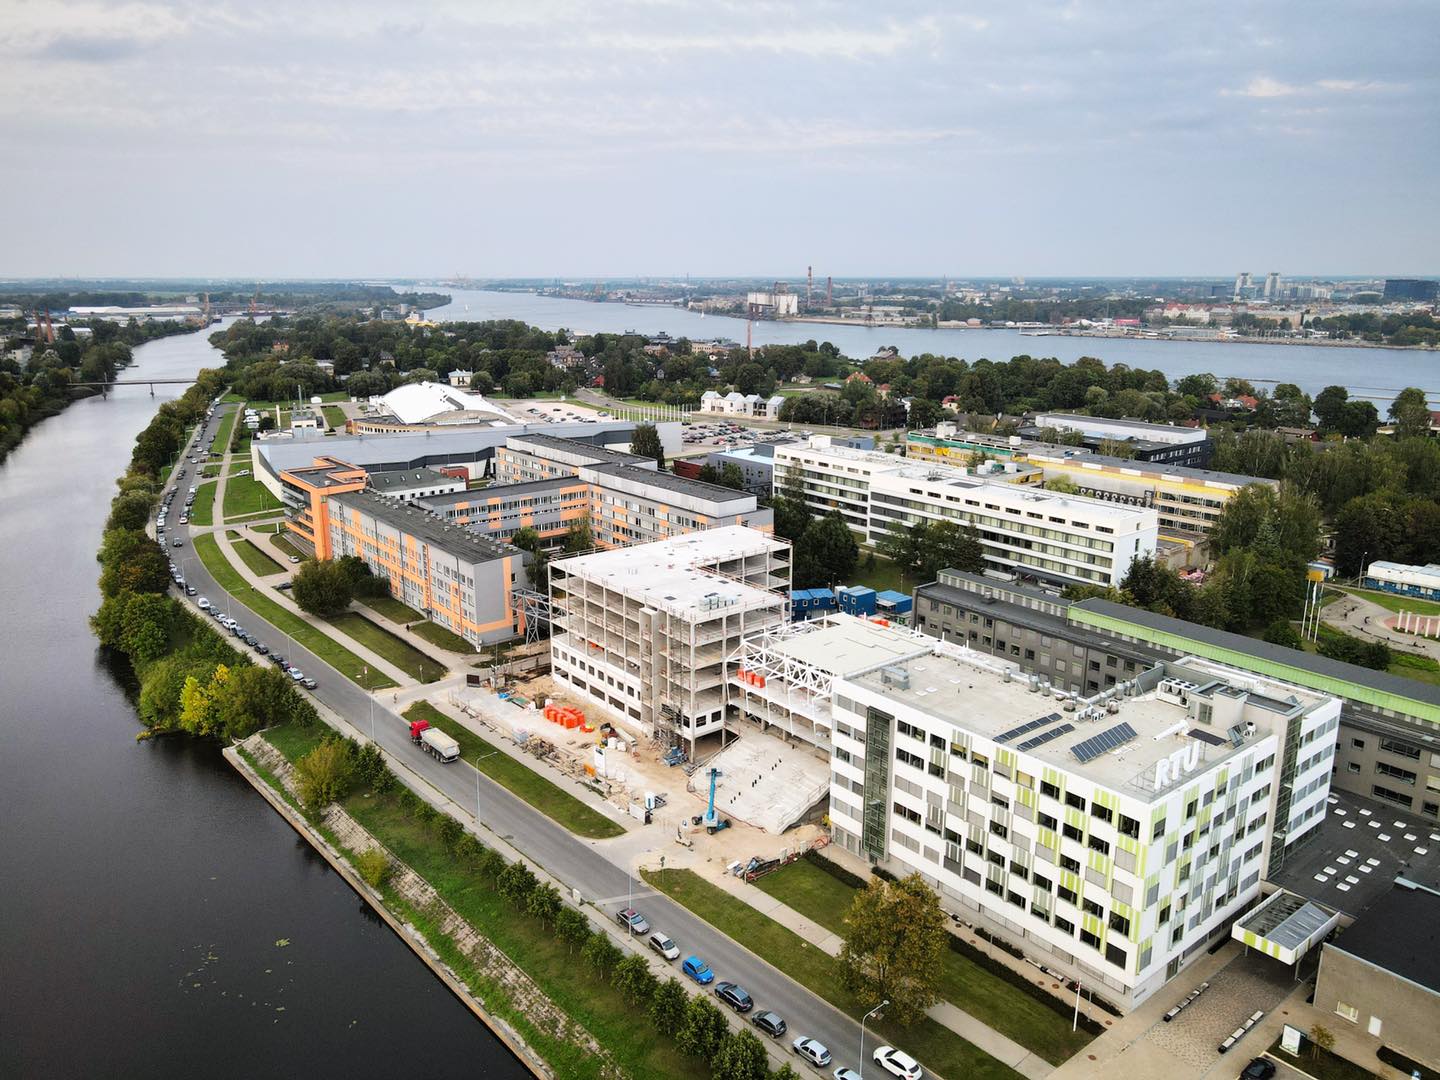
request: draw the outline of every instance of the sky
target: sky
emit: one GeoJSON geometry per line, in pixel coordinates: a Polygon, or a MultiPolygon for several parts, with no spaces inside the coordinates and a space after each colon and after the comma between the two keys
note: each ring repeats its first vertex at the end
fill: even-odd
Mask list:
{"type": "Polygon", "coordinates": [[[88,276],[420,277],[746,275],[1030,275],[1436,274],[1440,269],[1440,4],[1430,0],[1053,3],[768,2],[764,0],[476,0],[436,2],[0,0],[0,274],[88,276]]]}

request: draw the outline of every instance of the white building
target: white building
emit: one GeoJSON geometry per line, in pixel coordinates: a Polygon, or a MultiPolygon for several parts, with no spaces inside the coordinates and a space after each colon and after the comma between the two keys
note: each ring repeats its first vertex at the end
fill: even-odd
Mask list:
{"type": "Polygon", "coordinates": [[[747,294],[747,306],[763,316],[784,317],[798,315],[798,295],[785,292],[766,292],[752,291],[747,294]]]}
{"type": "Polygon", "coordinates": [[[750,417],[762,419],[778,419],[779,411],[785,400],[782,395],[774,395],[767,398],[757,394],[743,395],[736,391],[723,395],[712,389],[701,395],[699,411],[703,413],[750,417]]]}
{"type": "Polygon", "coordinates": [[[557,681],[612,714],[639,737],[655,737],[668,745],[684,743],[694,758],[695,740],[723,729],[727,661],[747,638],[783,623],[791,577],[789,545],[752,529],[731,526],[554,561],[550,566],[552,672],[557,681]]]}
{"type": "Polygon", "coordinates": [[[1092,438],[1122,441],[1137,439],[1174,445],[1186,445],[1205,442],[1209,436],[1205,429],[1124,419],[1114,419],[1077,414],[1043,413],[1035,416],[1033,423],[1038,428],[1053,428],[1059,431],[1073,431],[1092,438]]]}
{"type": "Polygon", "coordinates": [[[895,455],[835,446],[828,436],[814,436],[806,443],[780,444],[775,447],[774,481],[776,490],[798,485],[808,506],[819,515],[838,511],[850,527],[872,544],[893,528],[943,520],[975,528],[992,568],[1057,584],[1118,585],[1136,558],[1154,555],[1158,534],[1158,513],[1152,508],[1114,503],[985,479],[961,467],[908,463],[895,455]]]}
{"type": "Polygon", "coordinates": [[[1091,699],[1057,698],[1011,663],[938,642],[933,653],[834,681],[832,692],[833,748],[830,818],[835,843],[898,874],[919,872],[962,919],[987,926],[1039,962],[1081,980],[1122,1006],[1134,1006],[1159,989],[1259,896],[1262,875],[1282,864],[1286,850],[1324,819],[1341,705],[1339,699],[1192,657],[1162,664],[1091,699]]]}
{"type": "Polygon", "coordinates": [[[434,423],[469,423],[516,424],[518,420],[499,406],[482,396],[439,383],[421,382],[403,385],[382,396],[371,399],[373,403],[405,424],[434,423]]]}

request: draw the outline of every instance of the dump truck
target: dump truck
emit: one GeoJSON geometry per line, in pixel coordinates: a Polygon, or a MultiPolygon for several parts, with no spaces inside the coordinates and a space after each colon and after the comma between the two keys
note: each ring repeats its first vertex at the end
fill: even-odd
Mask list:
{"type": "Polygon", "coordinates": [[[428,721],[421,720],[410,723],[410,740],[425,751],[443,762],[452,762],[458,759],[460,755],[459,743],[451,736],[431,725],[428,721]]]}

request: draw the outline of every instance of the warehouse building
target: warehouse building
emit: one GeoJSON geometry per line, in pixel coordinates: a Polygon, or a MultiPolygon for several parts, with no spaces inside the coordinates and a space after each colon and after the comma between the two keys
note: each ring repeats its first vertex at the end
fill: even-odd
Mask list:
{"type": "Polygon", "coordinates": [[[1373,561],[1366,569],[1364,584],[1369,588],[1381,590],[1404,596],[1432,600],[1440,600],[1440,564],[1410,565],[1384,561],[1373,561]]]}
{"type": "Polygon", "coordinates": [[[951,910],[1010,939],[1031,958],[1064,971],[1129,1008],[1148,998],[1198,954],[1259,896],[1262,873],[1323,820],[1341,702],[1327,695],[1194,657],[1160,662],[1099,695],[1051,697],[1037,677],[1025,677],[1013,663],[937,642],[932,653],[836,680],[830,814],[834,843],[898,874],[919,872],[951,910]]]}
{"type": "Polygon", "coordinates": [[[992,569],[1057,585],[1085,584],[1118,585],[1135,559],[1155,555],[1159,522],[1154,509],[1115,504],[989,480],[954,467],[908,464],[894,456],[835,446],[823,435],[806,442],[775,447],[775,484],[779,488],[799,488],[811,510],[821,514],[836,512],[867,542],[876,542],[896,528],[946,521],[975,528],[992,569]]]}
{"type": "Polygon", "coordinates": [[[685,747],[694,760],[696,741],[723,730],[728,660],[746,637],[782,624],[791,576],[789,545],[753,529],[730,525],[655,542],[555,560],[550,567],[552,673],[559,683],[610,711],[634,734],[685,747]]]}
{"type": "Polygon", "coordinates": [[[1150,423],[1131,419],[1116,419],[1069,413],[1042,413],[1034,416],[1030,424],[1021,429],[1021,434],[1031,438],[1039,438],[1044,430],[1079,433],[1085,447],[1098,452],[1106,443],[1123,443],[1136,460],[1203,468],[1208,466],[1213,450],[1213,443],[1204,429],[1167,424],[1150,423]]]}

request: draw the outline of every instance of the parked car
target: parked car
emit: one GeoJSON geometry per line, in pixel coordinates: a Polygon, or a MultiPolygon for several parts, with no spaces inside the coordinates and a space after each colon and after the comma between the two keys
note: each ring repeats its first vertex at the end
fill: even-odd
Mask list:
{"type": "Polygon", "coordinates": [[[673,940],[661,932],[657,932],[651,934],[648,941],[650,947],[668,961],[674,960],[679,957],[679,951],[673,940]]]}
{"type": "Polygon", "coordinates": [[[187,596],[195,596],[198,590],[193,586],[187,584],[184,586],[187,596]]]}
{"type": "Polygon", "coordinates": [[[308,690],[312,691],[318,688],[318,683],[312,678],[306,677],[301,680],[301,684],[308,690]]]}
{"type": "Polygon", "coordinates": [[[180,538],[176,538],[172,540],[172,547],[179,548],[183,546],[183,542],[180,538]]]}
{"type": "Polygon", "coordinates": [[[275,653],[270,656],[270,661],[283,670],[287,668],[286,658],[283,655],[275,653]]]}
{"type": "Polygon", "coordinates": [[[293,583],[287,580],[277,585],[276,587],[278,591],[288,591],[293,587],[293,583]]]}
{"type": "Polygon", "coordinates": [[[1256,1058],[1249,1062],[1240,1075],[1241,1080],[1269,1080],[1276,1075],[1276,1068],[1273,1062],[1263,1057],[1256,1058]]]}
{"type": "Polygon", "coordinates": [[[761,1033],[773,1038],[781,1037],[786,1034],[787,1025],[784,1019],[774,1012],[766,1010],[758,1013],[752,1017],[751,1022],[761,1033]]]}
{"type": "Polygon", "coordinates": [[[210,611],[210,605],[208,598],[200,597],[197,603],[201,611],[210,611]]]}
{"type": "Polygon", "coordinates": [[[793,1042],[792,1046],[795,1052],[810,1063],[820,1068],[827,1067],[831,1062],[832,1058],[828,1048],[813,1038],[806,1036],[800,1036],[793,1042]]]}
{"type": "Polygon", "coordinates": [[[754,1002],[750,994],[737,984],[723,981],[715,984],[714,993],[720,1000],[738,1013],[742,1014],[750,1011],[753,1007],[754,1002]]]}
{"type": "Polygon", "coordinates": [[[902,1080],[921,1080],[923,1072],[919,1064],[907,1054],[891,1046],[885,1045],[874,1050],[873,1060],[888,1074],[902,1080]]]}
{"type": "Polygon", "coordinates": [[[702,985],[707,985],[714,981],[715,976],[708,964],[699,957],[691,955],[682,962],[682,973],[702,985]]]}
{"type": "Polygon", "coordinates": [[[843,1066],[834,1070],[832,1075],[835,1080],[863,1080],[863,1075],[856,1070],[847,1066],[843,1066]]]}
{"type": "Polygon", "coordinates": [[[298,683],[303,681],[305,678],[304,672],[296,667],[292,667],[287,670],[292,680],[298,683]]]}
{"type": "Polygon", "coordinates": [[[650,930],[650,926],[643,916],[636,910],[632,908],[626,908],[616,912],[616,920],[632,934],[647,934],[650,930]]]}
{"type": "Polygon", "coordinates": [[[262,655],[268,654],[269,650],[268,645],[263,642],[257,642],[254,647],[256,652],[262,655]]]}
{"type": "Polygon", "coordinates": [[[295,555],[289,555],[289,562],[292,564],[297,564],[301,562],[300,556],[295,555]]]}

